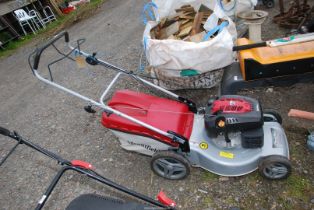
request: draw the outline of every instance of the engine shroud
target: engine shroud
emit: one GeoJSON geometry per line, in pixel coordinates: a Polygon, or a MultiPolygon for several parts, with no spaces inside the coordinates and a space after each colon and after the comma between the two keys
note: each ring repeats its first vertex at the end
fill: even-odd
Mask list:
{"type": "Polygon", "coordinates": [[[241,132],[242,140],[242,146],[246,148],[252,148],[261,147],[263,144],[263,114],[262,109],[258,101],[255,99],[243,96],[233,95],[225,95],[209,103],[206,109],[205,118],[205,127],[207,132],[210,137],[217,137],[218,134],[232,132],[241,132]],[[220,122],[222,120],[226,123],[221,126],[220,122]]]}

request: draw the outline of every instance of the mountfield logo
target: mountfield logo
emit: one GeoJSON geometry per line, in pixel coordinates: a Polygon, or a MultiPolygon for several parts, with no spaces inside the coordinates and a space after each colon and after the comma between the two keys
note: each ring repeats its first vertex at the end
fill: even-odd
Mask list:
{"type": "Polygon", "coordinates": [[[161,150],[157,150],[156,148],[153,148],[149,145],[141,144],[130,141],[127,141],[129,144],[134,145],[140,146],[148,150],[153,152],[157,152],[161,150]]]}

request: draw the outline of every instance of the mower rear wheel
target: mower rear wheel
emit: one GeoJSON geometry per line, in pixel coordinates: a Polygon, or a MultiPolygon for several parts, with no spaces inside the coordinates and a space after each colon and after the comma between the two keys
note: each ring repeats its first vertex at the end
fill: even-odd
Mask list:
{"type": "Polygon", "coordinates": [[[188,160],[186,158],[179,154],[175,152],[171,151],[159,151],[161,152],[156,152],[153,156],[151,160],[151,169],[158,175],[164,178],[172,180],[176,180],[183,179],[189,175],[190,171],[190,164],[188,160]]]}
{"type": "Polygon", "coordinates": [[[282,118],[280,114],[276,111],[271,109],[266,109],[264,110],[263,111],[263,117],[265,122],[279,122],[277,123],[282,124],[282,118]]]}
{"type": "Polygon", "coordinates": [[[271,155],[261,160],[258,166],[259,172],[262,176],[268,179],[274,180],[283,179],[287,178],[291,173],[291,164],[289,160],[286,157],[277,155],[271,155]]]}

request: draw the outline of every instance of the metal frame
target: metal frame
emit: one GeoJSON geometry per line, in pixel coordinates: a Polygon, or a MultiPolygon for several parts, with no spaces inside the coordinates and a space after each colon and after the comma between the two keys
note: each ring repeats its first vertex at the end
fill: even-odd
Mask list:
{"type": "MultiPolygon", "coordinates": [[[[170,131],[166,132],[123,113],[108,106],[104,103],[104,99],[107,95],[114,84],[118,81],[119,77],[123,74],[130,76],[136,80],[141,82],[166,94],[174,98],[179,101],[188,105],[191,111],[195,113],[197,112],[196,108],[195,103],[176,94],[154,84],[136,75],[131,71],[126,70],[115,66],[109,63],[102,60],[96,58],[95,55],[91,55],[85,52],[81,51],[79,47],[74,47],[69,44],[69,36],[67,32],[61,32],[43,46],[37,49],[33,54],[36,53],[33,65],[30,62],[30,66],[34,75],[41,81],[64,91],[83,100],[88,102],[89,105],[93,105],[98,107],[102,109],[107,113],[114,114],[127,119],[146,128],[172,139],[175,142],[179,143],[181,148],[183,152],[189,152],[189,147],[187,139],[175,133],[170,131]],[[55,82],[51,79],[47,79],[40,75],[38,69],[41,53],[47,48],[51,45],[65,35],[67,45],[71,50],[75,54],[84,56],[89,64],[94,65],[101,65],[105,67],[109,68],[118,72],[102,94],[98,102],[88,97],[84,96],[77,92],[67,88],[55,82]]],[[[30,57],[33,55],[31,53],[30,57]]],[[[64,56],[67,57],[67,55],[64,56]]]]}
{"type": "Polygon", "coordinates": [[[44,206],[50,195],[55,188],[58,183],[63,175],[69,170],[74,171],[87,176],[92,179],[115,189],[122,192],[153,205],[160,207],[164,209],[174,209],[174,207],[167,206],[163,204],[158,201],[146,196],[131,190],[116,183],[104,177],[90,168],[92,168],[90,164],[82,161],[84,164],[80,165],[76,165],[71,161],[65,159],[52,152],[45,149],[36,144],[35,144],[19,135],[18,133],[14,131],[12,132],[4,128],[0,127],[0,134],[9,137],[19,142],[10,150],[10,152],[1,160],[0,167],[20,144],[24,144],[29,147],[43,154],[48,157],[57,161],[59,165],[63,166],[57,173],[40,199],[35,209],[36,210],[41,210],[44,206]],[[90,167],[83,166],[85,164],[90,166],[90,167]]]}

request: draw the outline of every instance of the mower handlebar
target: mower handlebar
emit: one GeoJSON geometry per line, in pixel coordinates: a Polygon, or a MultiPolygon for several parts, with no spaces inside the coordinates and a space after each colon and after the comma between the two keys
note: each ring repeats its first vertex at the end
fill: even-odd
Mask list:
{"type": "Polygon", "coordinates": [[[40,57],[43,51],[58,40],[64,36],[65,38],[65,42],[68,43],[69,43],[69,35],[67,31],[63,31],[56,35],[46,43],[42,46],[38,48],[37,47],[36,54],[34,60],[34,62],[33,69],[37,70],[39,65],[40,57]]]}
{"type": "Polygon", "coordinates": [[[5,136],[9,136],[11,133],[8,129],[1,127],[0,128],[0,134],[4,135],[5,136]]]}

